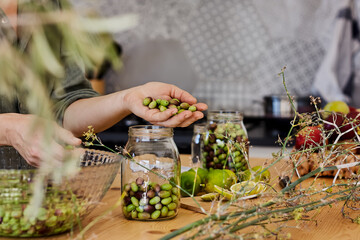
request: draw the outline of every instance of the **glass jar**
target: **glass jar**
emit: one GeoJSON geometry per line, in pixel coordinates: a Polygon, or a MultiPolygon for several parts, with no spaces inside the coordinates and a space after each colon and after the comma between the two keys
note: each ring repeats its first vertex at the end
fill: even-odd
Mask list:
{"type": "Polygon", "coordinates": [[[176,185],[180,185],[181,164],[178,150],[173,139],[173,129],[158,126],[148,125],[138,125],[129,127],[129,137],[125,149],[128,157],[123,160],[121,171],[122,192],[125,196],[123,200],[122,210],[124,215],[127,219],[140,220],[160,220],[173,218],[177,215],[180,202],[180,192],[176,185]]]}
{"type": "Polygon", "coordinates": [[[191,144],[191,155],[192,163],[195,164],[199,163],[201,160],[201,144],[204,131],[205,133],[206,127],[206,123],[197,123],[199,124],[194,124],[192,141],[191,144]]]}
{"type": "Polygon", "coordinates": [[[208,114],[206,130],[204,133],[202,144],[202,157],[203,167],[209,169],[229,169],[236,173],[243,171],[248,169],[248,160],[249,144],[247,132],[243,122],[243,117],[241,113],[236,111],[210,111],[208,114]]]}

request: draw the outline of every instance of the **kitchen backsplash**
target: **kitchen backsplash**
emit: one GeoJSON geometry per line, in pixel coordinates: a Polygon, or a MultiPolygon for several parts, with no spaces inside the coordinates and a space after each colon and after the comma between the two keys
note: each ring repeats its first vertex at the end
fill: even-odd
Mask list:
{"type": "Polygon", "coordinates": [[[108,0],[96,1],[72,0],[78,11],[86,12],[91,8],[96,9],[105,16],[127,13],[137,13],[141,19],[139,25],[132,30],[114,35],[115,40],[123,46],[124,69],[119,73],[108,73],[107,78],[107,91],[112,92],[141,84],[150,81],[160,81],[173,83],[187,90],[214,109],[234,109],[256,113],[262,112],[262,99],[265,95],[285,93],[282,80],[278,75],[282,67],[287,66],[286,74],[287,84],[291,94],[301,96],[312,94],[312,84],[317,71],[325,55],[327,46],[331,43],[332,23],[338,10],[337,0],[316,1],[306,0],[307,6],[302,9],[290,9],[298,6],[285,0],[270,0],[164,0],[138,1],[120,0],[108,0]]]}

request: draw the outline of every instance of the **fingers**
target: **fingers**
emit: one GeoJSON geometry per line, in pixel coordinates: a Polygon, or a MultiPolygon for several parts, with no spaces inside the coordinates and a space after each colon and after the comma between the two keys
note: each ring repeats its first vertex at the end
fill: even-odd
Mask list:
{"type": "Polygon", "coordinates": [[[175,86],[174,87],[172,91],[171,96],[171,97],[179,99],[182,102],[186,102],[190,104],[191,105],[196,103],[197,102],[196,98],[191,95],[191,94],[186,91],[179,88],[175,86]]]}
{"type": "Polygon", "coordinates": [[[152,109],[150,110],[146,109],[145,116],[145,120],[147,120],[150,122],[162,122],[167,120],[173,116],[179,110],[175,109],[168,109],[163,112],[161,112],[157,109],[152,109]]]}
{"type": "Polygon", "coordinates": [[[77,146],[79,146],[81,143],[81,139],[77,138],[69,131],[57,125],[56,129],[56,133],[55,134],[58,139],[63,143],[66,145],[77,146]]]}
{"type": "Polygon", "coordinates": [[[151,96],[155,98],[160,98],[167,99],[176,98],[180,100],[182,102],[186,102],[192,105],[196,103],[197,102],[196,98],[186,91],[181,89],[178,87],[174,85],[165,83],[157,82],[150,82],[146,84],[144,84],[142,90],[143,90],[143,94],[147,96],[151,96]]]}
{"type": "Polygon", "coordinates": [[[196,103],[198,104],[194,104],[196,107],[198,112],[199,111],[204,111],[208,109],[208,106],[204,103],[196,103]]]}
{"type": "Polygon", "coordinates": [[[152,124],[166,127],[184,127],[188,126],[194,122],[204,117],[203,113],[196,111],[198,112],[193,112],[186,110],[179,114],[172,117],[165,121],[157,122],[158,121],[153,121],[151,122],[152,124]]]}
{"type": "Polygon", "coordinates": [[[73,134],[57,125],[56,125],[54,129],[56,137],[49,142],[45,141],[43,136],[41,132],[31,135],[30,139],[32,139],[31,142],[27,140],[26,148],[22,149],[19,151],[29,164],[36,167],[40,167],[42,165],[49,167],[61,167],[63,161],[67,155],[67,150],[63,147],[66,145],[77,146],[81,144],[81,140],[73,136],[73,134]]]}
{"type": "Polygon", "coordinates": [[[156,109],[148,110],[146,107],[145,119],[152,123],[152,124],[167,127],[186,127],[193,123],[194,122],[204,117],[204,115],[201,111],[203,111],[207,109],[207,105],[203,103],[197,103],[199,104],[195,104],[195,105],[199,111],[191,112],[192,111],[184,111],[181,113],[174,116],[174,113],[178,112],[177,111],[177,109],[167,109],[166,111],[162,112],[156,109]]]}

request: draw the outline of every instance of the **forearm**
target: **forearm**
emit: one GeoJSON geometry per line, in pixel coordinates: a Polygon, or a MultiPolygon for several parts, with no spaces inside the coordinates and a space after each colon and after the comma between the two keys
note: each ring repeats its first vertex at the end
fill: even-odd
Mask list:
{"type": "Polygon", "coordinates": [[[0,115],[0,146],[8,146],[12,145],[12,140],[11,142],[12,136],[14,131],[13,131],[16,126],[16,122],[17,116],[20,114],[12,113],[3,113],[1,114],[0,115]]]}
{"type": "Polygon", "coordinates": [[[125,101],[125,96],[129,90],[122,91],[107,95],[85,99],[81,99],[71,104],[66,110],[64,116],[63,124],[64,128],[69,130],[76,136],[81,136],[83,132],[87,131],[88,126],[92,126],[96,132],[100,132],[105,130],[113,125],[123,118],[131,113],[125,101]]]}

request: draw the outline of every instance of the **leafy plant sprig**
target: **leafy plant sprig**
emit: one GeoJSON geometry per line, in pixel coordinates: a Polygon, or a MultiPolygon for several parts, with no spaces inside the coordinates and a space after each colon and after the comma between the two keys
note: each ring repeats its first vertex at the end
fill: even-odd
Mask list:
{"type": "MultiPolygon", "coordinates": [[[[284,161],[290,161],[293,167],[283,174],[291,176],[295,181],[290,183],[279,192],[267,193],[263,194],[261,203],[255,204],[248,204],[239,198],[231,200],[227,205],[229,208],[223,207],[221,214],[213,214],[205,218],[192,223],[169,234],[160,239],[165,240],[182,235],[184,239],[219,239],[232,237],[242,239],[265,238],[272,234],[274,236],[289,235],[281,232],[287,227],[287,222],[294,220],[299,223],[309,221],[314,221],[317,210],[323,207],[341,203],[344,204],[342,212],[346,218],[350,218],[354,222],[359,222],[360,217],[356,212],[360,210],[354,203],[358,201],[359,186],[356,181],[357,175],[353,176],[356,180],[338,184],[334,181],[338,178],[335,176],[331,185],[325,185],[320,189],[316,189],[314,183],[318,180],[318,176],[322,173],[328,171],[338,171],[354,166],[359,166],[360,162],[348,163],[333,165],[332,160],[334,156],[349,156],[349,150],[338,148],[345,143],[337,142],[333,144],[328,144],[324,140],[322,145],[316,144],[312,148],[298,151],[288,152],[288,143],[294,138],[293,133],[295,128],[307,126],[316,122],[316,124],[324,124],[324,120],[321,117],[321,111],[317,106],[321,99],[311,97],[310,100],[315,107],[315,114],[301,114],[297,112],[293,100],[286,87],[285,80],[284,68],[279,75],[282,77],[285,90],[289,98],[290,103],[294,111],[294,118],[291,122],[291,128],[286,138],[280,141],[281,149],[278,153],[273,154],[273,161],[263,171],[276,167],[284,161]],[[323,153],[323,163],[317,168],[302,177],[297,171],[297,167],[300,162],[294,162],[293,157],[298,153],[305,155],[316,152],[323,153]],[[261,226],[262,227],[256,235],[243,232],[247,227],[261,226]],[[301,184],[307,180],[309,187],[302,188],[301,184]],[[315,211],[314,218],[308,216],[311,211],[315,211]],[[238,210],[230,209],[230,207],[238,206],[238,210]],[[356,216],[350,217],[349,211],[356,216]],[[324,149],[330,149],[327,153],[324,149]],[[272,224],[270,228],[266,226],[272,224]]],[[[353,128],[358,127],[353,125],[353,128]]]]}

